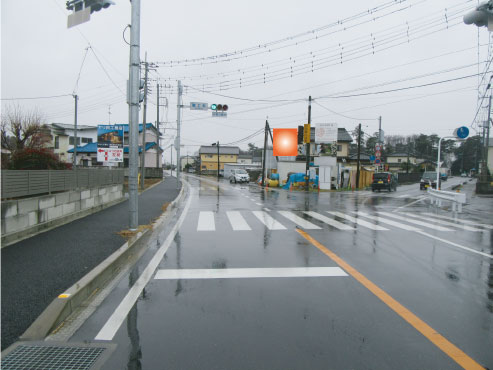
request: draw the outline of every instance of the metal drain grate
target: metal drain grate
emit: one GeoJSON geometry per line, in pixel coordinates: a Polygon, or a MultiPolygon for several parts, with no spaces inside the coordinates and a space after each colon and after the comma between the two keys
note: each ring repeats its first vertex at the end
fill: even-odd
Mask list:
{"type": "Polygon", "coordinates": [[[41,342],[32,343],[26,342],[21,342],[8,351],[6,355],[2,356],[1,365],[1,370],[95,370],[96,363],[102,365],[102,354],[106,359],[110,354],[104,352],[112,352],[113,347],[97,344],[69,344],[63,343],[57,344],[41,342]]]}

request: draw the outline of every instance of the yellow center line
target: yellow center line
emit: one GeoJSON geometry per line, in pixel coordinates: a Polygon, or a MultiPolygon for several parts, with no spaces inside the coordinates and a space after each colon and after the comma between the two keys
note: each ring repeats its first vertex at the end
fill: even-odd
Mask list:
{"type": "Polygon", "coordinates": [[[376,285],[334,253],[302,230],[296,228],[296,231],[334,261],[343,269],[360,283],[373,293],[377,297],[406,321],[458,364],[465,369],[478,369],[485,370],[479,364],[418,317],[383,290],[376,285]]]}

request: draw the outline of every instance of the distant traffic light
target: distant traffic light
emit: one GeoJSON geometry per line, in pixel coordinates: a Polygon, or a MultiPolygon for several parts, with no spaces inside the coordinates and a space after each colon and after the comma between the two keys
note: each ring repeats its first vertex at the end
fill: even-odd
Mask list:
{"type": "Polygon", "coordinates": [[[75,12],[80,11],[84,9],[90,8],[90,13],[94,12],[99,11],[103,8],[107,8],[111,5],[115,5],[114,1],[108,0],[70,0],[66,2],[66,6],[67,10],[72,10],[75,12]]]}
{"type": "Polygon", "coordinates": [[[468,25],[473,23],[479,27],[487,26],[489,31],[493,31],[493,1],[489,0],[478,5],[474,10],[467,13],[463,18],[464,23],[468,25]]]}
{"type": "Polygon", "coordinates": [[[215,111],[226,112],[228,109],[228,105],[224,104],[211,104],[210,109],[215,111]]]}

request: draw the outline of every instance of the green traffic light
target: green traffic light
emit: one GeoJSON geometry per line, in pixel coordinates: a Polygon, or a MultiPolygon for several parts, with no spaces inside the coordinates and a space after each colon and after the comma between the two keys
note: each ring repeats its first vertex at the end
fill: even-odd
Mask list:
{"type": "Polygon", "coordinates": [[[216,110],[217,108],[217,104],[211,104],[211,110],[216,110]]]}

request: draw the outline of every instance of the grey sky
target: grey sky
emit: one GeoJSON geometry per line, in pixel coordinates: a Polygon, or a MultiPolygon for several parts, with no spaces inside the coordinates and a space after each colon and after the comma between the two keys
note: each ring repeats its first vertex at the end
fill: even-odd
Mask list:
{"type": "MultiPolygon", "coordinates": [[[[149,62],[161,62],[211,56],[246,48],[305,32],[385,4],[394,3],[384,10],[365,17],[312,34],[313,40],[304,43],[306,36],[274,45],[271,51],[222,63],[170,68],[163,65],[151,74],[152,93],[149,99],[155,104],[155,80],[158,76],[163,84],[172,86],[163,91],[169,102],[169,109],[162,108],[161,121],[167,120],[166,127],[176,127],[176,79],[186,76],[184,104],[194,101],[229,104],[228,119],[211,118],[211,113],[184,109],[182,139],[187,146],[182,154],[193,153],[201,143],[233,142],[261,130],[268,115],[271,127],[295,127],[306,122],[308,95],[315,99],[312,109],[312,122],[335,122],[351,131],[360,121],[369,134],[377,130],[380,115],[386,134],[411,134],[418,133],[447,135],[460,125],[470,125],[477,108],[478,76],[425,87],[380,94],[339,98],[320,98],[325,96],[350,95],[396,89],[458,78],[482,72],[488,59],[488,31],[474,27],[463,25],[461,16],[478,1],[452,0],[410,0],[406,1],[372,0],[346,2],[321,0],[301,1],[187,1],[168,2],[153,0],[142,0],[141,59],[147,50],[149,62]],[[229,96],[225,97],[199,92],[210,83],[215,84],[213,93],[229,96]],[[233,99],[296,100],[292,102],[264,102],[233,99]],[[239,78],[260,83],[240,88],[239,78]],[[302,73],[298,66],[305,62],[309,73],[302,73]],[[281,67],[278,81],[269,81],[281,67]],[[403,31],[408,25],[410,33],[402,38],[403,31]],[[314,72],[310,70],[310,61],[314,61],[314,72]],[[194,77],[201,75],[209,75],[208,79],[194,77]],[[342,64],[337,58],[342,50],[342,64]],[[266,83],[259,77],[266,73],[266,83]],[[399,83],[386,84],[397,80],[406,80],[399,83]],[[377,46],[372,54],[372,42],[377,46]],[[480,45],[478,67],[478,40],[480,45]],[[291,66],[295,76],[290,77],[291,66]]],[[[66,28],[67,12],[63,1],[3,0],[1,6],[1,99],[69,94],[73,92],[88,41],[94,50],[87,53],[78,85],[80,124],[94,125],[108,123],[108,109],[111,104],[111,122],[128,123],[128,111],[124,95],[128,73],[129,50],[121,35],[130,19],[130,2],[126,0],[92,15],[90,22],[71,29],[66,28]]],[[[73,123],[73,98],[69,96],[53,99],[16,101],[23,107],[39,107],[48,122],[73,123]]],[[[156,105],[149,104],[148,121],[155,122],[156,105]]],[[[261,145],[264,136],[259,135],[240,144],[244,148],[249,141],[261,145]]],[[[166,141],[172,142],[175,131],[165,130],[166,141]]],[[[13,101],[2,100],[2,108],[13,101]]]]}

